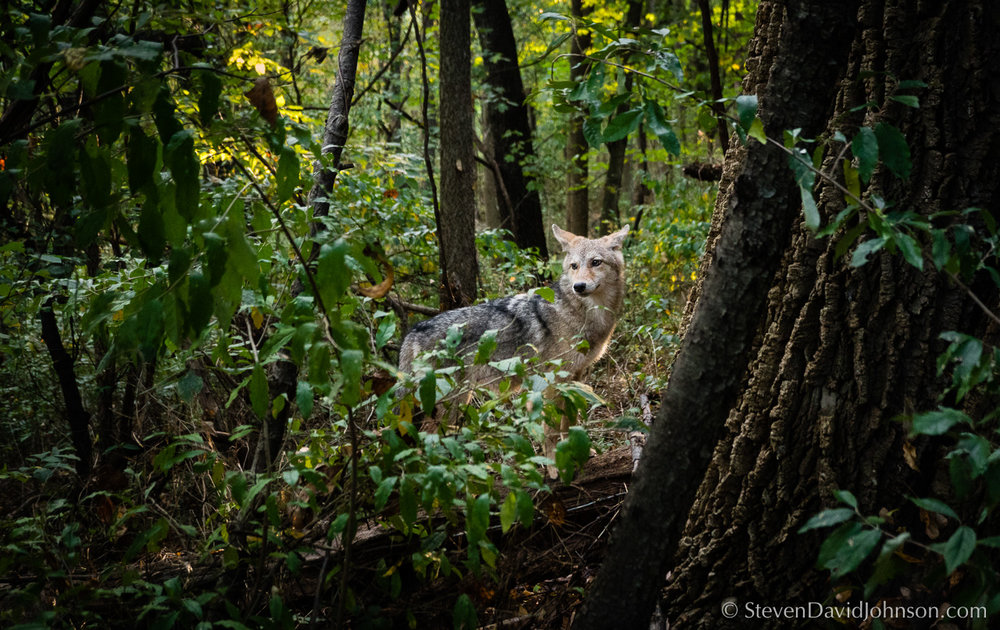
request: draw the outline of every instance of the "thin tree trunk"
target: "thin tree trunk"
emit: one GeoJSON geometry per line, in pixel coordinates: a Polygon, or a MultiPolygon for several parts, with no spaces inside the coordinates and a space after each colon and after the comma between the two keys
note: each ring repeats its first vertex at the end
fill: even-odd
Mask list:
{"type": "Polygon", "coordinates": [[[523,249],[536,248],[543,259],[548,257],[540,197],[531,177],[524,168],[534,157],[532,134],[523,84],[519,69],[516,42],[505,0],[474,0],[477,10],[473,12],[481,46],[483,50],[488,84],[493,88],[485,106],[485,118],[491,133],[493,148],[492,158],[498,166],[509,201],[498,196],[498,206],[508,214],[509,227],[518,246],[523,249]]]}
{"type": "MultiPolygon", "coordinates": [[[[567,194],[566,229],[572,233],[583,236],[588,236],[589,220],[589,184],[588,153],[589,147],[583,132],[583,124],[585,117],[581,112],[575,112],[570,116],[567,140],[566,156],[570,163],[567,173],[567,194]]],[[[591,43],[590,33],[581,34],[574,24],[574,33],[571,40],[570,79],[575,82],[582,82],[588,73],[589,63],[584,56],[591,43]]],[[[591,10],[582,8],[582,0],[571,0],[571,15],[576,20],[582,19],[591,10]]]]}
{"type": "MultiPolygon", "coordinates": [[[[349,130],[348,118],[353,97],[356,74],[367,0],[349,0],[344,19],[342,41],[338,57],[338,69],[324,132],[322,149],[325,154],[332,156],[330,169],[317,163],[314,167],[314,182],[309,194],[315,218],[329,215],[329,203],[325,200],[333,189],[349,130]]],[[[292,404],[286,403],[277,414],[267,420],[266,443],[266,457],[256,457],[260,470],[268,467],[279,457],[284,441],[285,431],[292,408],[292,404]]],[[[293,361],[277,361],[268,380],[269,393],[273,399],[284,394],[286,401],[294,401],[298,377],[298,368],[293,361]]],[[[317,221],[310,227],[313,237],[323,229],[322,222],[317,221]]],[[[305,288],[297,281],[292,289],[293,296],[302,292],[305,288]]],[[[315,246],[310,255],[310,261],[314,260],[320,249],[315,246]]]]}
{"type": "Polygon", "coordinates": [[[92,463],[92,446],[89,433],[90,415],[84,407],[76,377],[73,360],[63,345],[57,321],[52,306],[55,298],[49,297],[39,311],[42,337],[50,356],[62,392],[71,441],[77,456],[76,470],[81,480],[86,480],[90,472],[92,463]]]}
{"type": "Polygon", "coordinates": [[[442,0],[440,4],[440,89],[439,104],[441,137],[440,142],[440,172],[441,188],[439,233],[441,250],[445,258],[445,270],[442,280],[441,304],[443,310],[471,304],[477,295],[478,269],[475,241],[475,177],[473,111],[471,85],[471,41],[469,0],[442,0]]]}
{"type": "MultiPolygon", "coordinates": [[[[618,229],[621,222],[619,207],[625,163],[625,158],[628,142],[628,136],[615,141],[607,143],[608,157],[607,173],[604,184],[601,208],[601,219],[597,230],[600,235],[606,235],[618,229]]],[[[625,31],[631,34],[639,26],[642,15],[643,4],[641,0],[629,0],[625,21],[625,31]]],[[[625,78],[624,93],[631,93],[633,80],[630,72],[626,71],[625,78]]],[[[618,108],[616,115],[624,113],[629,107],[627,103],[623,103],[618,108]]]]}
{"type": "MultiPolygon", "coordinates": [[[[799,196],[781,150],[754,142],[729,172],[717,205],[726,215],[714,251],[716,264],[704,271],[704,288],[676,360],[663,401],[619,523],[612,536],[605,559],[573,628],[638,628],[648,623],[687,515],[744,376],[771,284],[799,213],[799,196]]],[[[822,131],[853,32],[855,7],[848,3],[813,1],[786,2],[777,8],[764,1],[759,8],[758,34],[772,37],[775,71],[767,75],[771,63],[758,64],[759,72],[749,75],[744,89],[759,95],[765,131],[780,138],[782,130],[801,127],[810,138],[822,131]],[[771,24],[771,11],[788,14],[789,19],[771,24]]]]}
{"type": "Polygon", "coordinates": [[[712,9],[708,0],[698,0],[702,23],[703,37],[710,77],[712,98],[714,102],[711,107],[716,114],[718,133],[723,155],[729,146],[728,123],[722,103],[718,102],[723,98],[718,55],[714,41],[712,19],[712,9]]]}

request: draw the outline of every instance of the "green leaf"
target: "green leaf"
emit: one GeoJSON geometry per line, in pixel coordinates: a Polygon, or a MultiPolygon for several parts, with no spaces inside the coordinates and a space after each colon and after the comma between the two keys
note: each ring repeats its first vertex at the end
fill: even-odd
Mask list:
{"type": "Polygon", "coordinates": [[[252,408],[256,415],[262,419],[266,419],[268,414],[269,406],[269,392],[266,377],[263,368],[260,364],[255,364],[253,368],[248,387],[252,408]]]}
{"type": "Polygon", "coordinates": [[[849,490],[833,490],[833,494],[836,499],[848,505],[854,510],[858,510],[858,502],[854,495],[849,490]]]}
{"type": "Polygon", "coordinates": [[[154,138],[147,136],[139,125],[134,125],[129,131],[126,149],[126,164],[128,172],[128,180],[130,191],[135,194],[153,182],[153,175],[156,164],[159,146],[159,142],[154,138]]]}
{"type": "Polygon", "coordinates": [[[868,262],[868,257],[872,254],[882,249],[886,242],[886,238],[878,237],[862,242],[855,250],[852,256],[850,267],[858,267],[862,266],[868,262]]]}
{"type": "Polygon", "coordinates": [[[154,194],[148,196],[141,208],[138,229],[138,237],[143,253],[154,262],[160,261],[166,244],[165,229],[162,213],[158,203],[158,197],[154,194]]]}
{"type": "Polygon", "coordinates": [[[331,309],[338,302],[346,289],[349,285],[352,274],[346,262],[346,257],[349,250],[349,245],[345,240],[339,239],[332,244],[324,244],[321,248],[317,265],[316,278],[324,306],[331,309]]]}
{"type": "Polygon", "coordinates": [[[200,191],[200,166],[194,151],[194,136],[189,130],[181,130],[172,136],[164,151],[164,161],[170,169],[175,185],[175,201],[178,212],[189,222],[196,218],[198,214],[200,191]]]}
{"type": "Polygon", "coordinates": [[[656,101],[648,100],[644,104],[645,119],[650,130],[656,135],[664,149],[670,154],[676,156],[680,154],[681,148],[680,143],[676,135],[667,121],[665,114],[661,106],[656,101]]]}
{"type": "Polygon", "coordinates": [[[615,116],[608,124],[603,133],[603,142],[608,143],[623,139],[635,130],[638,126],[641,120],[642,110],[638,109],[632,109],[615,116]]]}
{"type": "Polygon", "coordinates": [[[296,388],[296,403],[303,418],[308,418],[312,410],[314,401],[313,394],[313,388],[308,382],[298,381],[296,388]]]}
{"type": "Polygon", "coordinates": [[[198,110],[200,123],[206,127],[210,126],[214,118],[218,111],[222,85],[221,81],[217,75],[213,72],[208,70],[200,71],[201,87],[201,93],[198,99],[198,110]]]}
{"type": "Polygon", "coordinates": [[[907,234],[902,232],[898,232],[894,234],[893,240],[899,248],[905,260],[911,265],[919,270],[923,271],[923,257],[919,246],[913,238],[907,234]]]}
{"type": "Polygon", "coordinates": [[[862,127],[852,141],[851,149],[854,156],[858,161],[858,173],[862,181],[866,183],[870,180],[871,176],[878,161],[878,142],[875,134],[873,130],[867,127],[862,127]]]}
{"type": "Polygon", "coordinates": [[[758,99],[756,95],[749,95],[745,94],[736,97],[735,101],[739,123],[741,128],[748,131],[750,129],[757,114],[758,106],[758,99]]]}
{"type": "Polygon", "coordinates": [[[383,509],[397,481],[397,477],[393,476],[383,479],[379,484],[374,495],[375,503],[374,505],[377,512],[383,509]]]}
{"type": "Polygon", "coordinates": [[[909,147],[902,133],[895,127],[887,123],[879,123],[876,127],[874,132],[877,139],[879,152],[886,167],[898,177],[902,179],[908,179],[912,166],[909,147]]]}
{"type": "Polygon", "coordinates": [[[938,410],[917,414],[913,417],[910,435],[942,435],[951,429],[954,425],[962,423],[971,424],[971,419],[959,410],[940,406],[938,410]]]}
{"type": "Polygon", "coordinates": [[[510,529],[516,520],[517,514],[517,497],[514,491],[510,491],[506,497],[500,510],[501,532],[506,533],[510,529]]]}
{"type": "Polygon", "coordinates": [[[855,513],[853,509],[847,508],[835,508],[824,510],[810,518],[798,531],[800,534],[810,530],[837,525],[853,517],[855,513]]]}
{"type": "Polygon", "coordinates": [[[817,563],[820,568],[825,568],[831,571],[833,579],[838,579],[856,569],[875,548],[881,538],[881,532],[875,529],[864,528],[860,523],[852,522],[843,525],[826,539],[821,546],[817,563]]]}
{"type": "Polygon", "coordinates": [[[807,228],[814,232],[819,228],[821,221],[816,202],[810,189],[803,187],[800,190],[805,224],[807,228]]]}
{"type": "Polygon", "coordinates": [[[894,95],[889,97],[891,101],[892,100],[903,104],[909,107],[915,108],[919,108],[919,97],[912,95],[894,95]]]}
{"type": "Polygon", "coordinates": [[[484,540],[489,523],[490,496],[485,492],[474,499],[469,501],[467,505],[466,526],[469,547],[471,548],[477,545],[480,541],[484,540]]]}
{"type": "Polygon", "coordinates": [[[970,558],[976,547],[976,535],[974,530],[967,526],[960,526],[946,543],[931,545],[932,549],[943,555],[948,576],[952,573],[970,558]]]}
{"type": "Polygon", "coordinates": [[[497,346],[497,330],[487,330],[482,335],[477,345],[477,349],[474,361],[474,365],[484,365],[488,363],[497,346]]]}
{"type": "Polygon", "coordinates": [[[530,496],[525,490],[517,490],[513,492],[516,494],[517,512],[518,519],[524,527],[530,527],[534,516],[534,505],[530,496]]]}
{"type": "Polygon", "coordinates": [[[421,403],[421,407],[425,415],[429,416],[433,414],[436,401],[436,376],[433,371],[429,371],[420,381],[418,392],[421,403]]]}
{"type": "Polygon", "coordinates": [[[951,507],[942,501],[935,498],[927,497],[929,498],[906,497],[913,503],[922,509],[944,515],[957,521],[961,520],[951,507]]]}
{"type": "Polygon", "coordinates": [[[343,350],[340,355],[340,366],[344,381],[342,396],[342,402],[346,405],[350,407],[356,406],[360,401],[361,391],[361,379],[363,356],[363,352],[359,350],[343,350]]]}
{"type": "Polygon", "coordinates": [[[762,144],[767,145],[767,138],[764,130],[762,121],[758,118],[755,118],[752,122],[750,128],[746,131],[750,137],[754,138],[762,144]]]}
{"type": "Polygon", "coordinates": [[[194,371],[188,370],[182,378],[178,381],[177,388],[179,394],[183,400],[189,404],[193,401],[195,395],[201,391],[203,387],[203,381],[201,377],[197,375],[194,371]]]}
{"type": "Polygon", "coordinates": [[[290,469],[283,471],[282,475],[284,482],[290,486],[295,486],[300,478],[300,474],[298,469],[294,468],[290,468],[290,469]]]}
{"type": "Polygon", "coordinates": [[[453,611],[453,630],[474,630],[479,627],[479,623],[475,608],[469,596],[463,593],[457,598],[453,611]]]}
{"type": "Polygon", "coordinates": [[[417,518],[418,508],[418,503],[416,491],[412,483],[405,483],[401,482],[399,491],[400,515],[407,526],[412,527],[417,518]]]}
{"type": "Polygon", "coordinates": [[[376,332],[375,341],[376,350],[383,348],[395,335],[396,327],[396,321],[394,313],[383,317],[376,332]]]}
{"type": "Polygon", "coordinates": [[[283,202],[290,198],[299,182],[299,160],[297,155],[292,148],[287,146],[282,148],[276,172],[277,196],[279,201],[283,202]]]}
{"type": "Polygon", "coordinates": [[[602,124],[604,119],[592,116],[585,119],[583,123],[583,135],[591,148],[599,148],[603,141],[602,124]]]}
{"type": "Polygon", "coordinates": [[[550,303],[555,303],[555,291],[550,287],[538,287],[533,290],[534,294],[539,296],[543,299],[550,303]]]}

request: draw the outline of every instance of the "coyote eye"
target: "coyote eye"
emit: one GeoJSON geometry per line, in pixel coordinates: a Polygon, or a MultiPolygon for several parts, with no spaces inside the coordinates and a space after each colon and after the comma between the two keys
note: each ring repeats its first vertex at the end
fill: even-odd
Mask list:
{"type": "Polygon", "coordinates": [[[593,259],[591,262],[591,267],[596,267],[602,264],[603,261],[600,259],[593,259]]]}

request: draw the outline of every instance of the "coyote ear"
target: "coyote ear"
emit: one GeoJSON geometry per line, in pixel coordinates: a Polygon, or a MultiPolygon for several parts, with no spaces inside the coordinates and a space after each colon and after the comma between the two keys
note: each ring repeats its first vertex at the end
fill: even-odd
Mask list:
{"type": "Polygon", "coordinates": [[[554,236],[564,251],[567,250],[571,242],[578,237],[570,232],[562,229],[555,224],[551,225],[554,236]]]}
{"type": "Polygon", "coordinates": [[[603,238],[607,239],[612,249],[619,249],[622,247],[624,240],[629,232],[630,227],[627,223],[619,230],[603,238]]]}

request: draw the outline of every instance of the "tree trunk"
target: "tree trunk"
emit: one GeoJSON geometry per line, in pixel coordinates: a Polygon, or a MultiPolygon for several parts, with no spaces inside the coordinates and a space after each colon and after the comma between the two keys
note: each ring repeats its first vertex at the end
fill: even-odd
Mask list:
{"type": "MultiPolygon", "coordinates": [[[[904,495],[926,493],[936,469],[922,465],[920,474],[904,464],[902,426],[890,420],[898,414],[933,408],[943,387],[935,368],[940,332],[951,329],[982,336],[987,319],[968,296],[930,268],[920,273],[898,255],[880,254],[863,267],[853,268],[834,252],[839,238],[817,240],[803,225],[785,160],[755,142],[730,152],[716,207],[716,227],[703,268],[704,282],[654,429],[611,549],[590,597],[586,619],[614,619],[623,627],[639,627],[649,610],[642,595],[642,615],[621,623],[624,612],[598,595],[632,593],[626,609],[637,605],[635,593],[651,582],[655,592],[669,568],[671,579],[662,606],[673,626],[688,628],[743,628],[751,621],[741,615],[745,601],[779,605],[829,601],[834,594],[826,573],[814,570],[821,534],[797,535],[806,519],[831,502],[831,489],[848,489],[859,498],[863,514],[904,505],[904,495]],[[723,618],[719,605],[732,596],[740,607],[734,620],[723,618]],[[722,282],[744,275],[743,283],[722,282]]],[[[852,137],[860,125],[887,121],[903,131],[912,150],[913,172],[905,182],[878,168],[868,190],[923,215],[975,206],[996,210],[1000,201],[998,167],[992,157],[1000,147],[1000,115],[982,85],[995,85],[1000,42],[990,34],[998,11],[984,2],[947,1],[933,7],[911,0],[889,8],[871,0],[861,3],[761,2],[745,91],[759,94],[762,120],[769,137],[780,138],[781,130],[803,125],[805,137],[838,131],[852,137]],[[920,79],[929,85],[918,110],[888,100],[887,80],[920,79]],[[869,101],[885,107],[867,113],[850,110],[869,101]]],[[[816,193],[822,216],[830,219],[844,206],[842,193],[822,181],[816,193]]],[[[754,619],[753,628],[787,627],[787,621],[754,619]]],[[[837,167],[837,155],[828,151],[824,168],[837,167]]],[[[996,288],[984,296],[991,307],[997,304],[996,288]]]]}
{"type": "MultiPolygon", "coordinates": [[[[567,141],[566,156],[570,163],[567,173],[567,192],[566,228],[569,232],[582,236],[587,236],[589,223],[588,154],[589,147],[583,132],[583,123],[586,117],[580,112],[571,114],[567,141]]],[[[589,63],[584,57],[591,44],[591,36],[588,32],[582,35],[574,25],[574,34],[571,40],[570,79],[575,82],[582,82],[588,73],[589,63]]],[[[581,0],[571,0],[571,16],[577,20],[583,18],[586,14],[581,0]]]]}
{"type": "Polygon", "coordinates": [[[440,4],[440,130],[440,163],[441,193],[439,234],[440,244],[445,261],[441,301],[443,310],[471,304],[477,293],[478,268],[475,241],[475,177],[473,112],[471,86],[471,44],[469,0],[443,0],[440,4]]]}
{"type": "Polygon", "coordinates": [[[516,43],[505,0],[474,0],[478,10],[473,13],[483,53],[488,85],[492,88],[485,104],[485,117],[492,136],[492,158],[497,164],[506,193],[505,199],[498,187],[498,206],[506,217],[502,225],[513,233],[515,243],[522,249],[536,248],[543,259],[548,257],[540,197],[531,176],[523,169],[534,157],[532,135],[524,89],[518,63],[516,43]]]}
{"type": "Polygon", "coordinates": [[[714,41],[712,21],[712,11],[709,0],[698,0],[698,4],[701,15],[703,35],[706,53],[706,59],[709,70],[713,103],[712,108],[716,115],[718,126],[718,132],[722,151],[724,155],[729,145],[728,130],[728,125],[723,104],[718,101],[723,97],[718,56],[714,41]]]}
{"type": "MultiPolygon", "coordinates": [[[[609,154],[607,172],[603,189],[600,223],[597,230],[600,235],[607,235],[619,228],[621,221],[619,209],[628,138],[626,137],[607,143],[607,149],[609,154]]],[[[638,28],[642,15],[643,3],[639,0],[629,0],[624,24],[626,33],[630,35],[638,28]]],[[[630,72],[626,71],[625,78],[624,93],[630,93],[632,88],[632,77],[630,72]]],[[[629,109],[629,103],[623,103],[617,108],[616,117],[629,109]]]]}
{"type": "MultiPolygon", "coordinates": [[[[921,274],[898,255],[883,254],[857,270],[835,255],[836,238],[819,241],[800,225],[772,286],[744,391],[733,406],[689,515],[663,606],[672,623],[685,628],[725,628],[718,606],[726,596],[741,602],[821,602],[833,596],[828,574],[814,569],[822,533],[795,534],[807,519],[831,502],[832,489],[848,489],[858,497],[864,514],[905,505],[905,495],[928,496],[936,467],[925,459],[916,473],[904,462],[905,431],[893,416],[935,408],[943,384],[936,374],[936,357],[943,348],[937,336],[947,329],[983,336],[987,322],[970,297],[931,268],[921,274]]],[[[877,170],[869,190],[923,215],[978,206],[997,212],[1000,190],[995,156],[1000,147],[995,99],[979,89],[1000,79],[994,63],[1000,44],[993,34],[998,12],[986,2],[949,1],[927,8],[913,0],[888,7],[869,0],[860,8],[844,78],[870,77],[863,82],[846,80],[834,98],[828,131],[842,130],[849,138],[858,126],[889,122],[902,130],[912,150],[913,171],[906,183],[877,170]],[[920,110],[889,101],[885,78],[920,79],[931,87],[920,94],[920,110]],[[886,105],[881,112],[849,112],[867,101],[886,105]]],[[[824,182],[816,195],[827,218],[843,207],[842,195],[824,182]]],[[[995,288],[979,296],[996,307],[995,288]]],[[[835,157],[827,156],[826,168],[837,167],[835,157]]],[[[898,520],[917,517],[901,511],[898,520]]]]}
{"type": "MultiPolygon", "coordinates": [[[[647,623],[695,495],[731,407],[739,392],[764,310],[765,300],[799,214],[799,195],[783,154],[778,148],[753,143],[734,159],[716,206],[726,215],[715,245],[715,264],[706,269],[702,294],[676,360],[662,404],[621,519],[612,536],[606,558],[574,628],[640,627],[647,623]]],[[[854,31],[855,8],[849,3],[812,2],[762,3],[758,10],[758,34],[768,42],[747,80],[745,91],[759,95],[762,121],[767,134],[780,138],[783,130],[801,127],[805,136],[814,137],[823,129],[854,31]]]]}
{"type": "MultiPolygon", "coordinates": [[[[331,168],[322,167],[319,163],[314,165],[314,182],[309,194],[309,201],[313,205],[315,218],[329,215],[329,203],[325,200],[333,189],[349,130],[348,118],[352,101],[366,9],[367,0],[350,0],[345,12],[342,40],[337,62],[338,68],[323,136],[322,152],[332,156],[331,168]]],[[[268,469],[278,457],[283,446],[287,422],[292,410],[292,405],[286,403],[278,413],[267,420],[267,430],[262,434],[267,437],[259,447],[266,449],[265,456],[256,458],[259,470],[268,469]]],[[[282,360],[275,363],[268,377],[269,394],[272,399],[285,394],[287,402],[295,399],[299,369],[293,361],[282,360]]],[[[322,222],[314,221],[310,229],[313,237],[323,229],[322,222]]],[[[304,288],[298,280],[292,288],[293,296],[301,293],[304,288]]],[[[314,246],[309,257],[311,263],[318,256],[319,246],[314,246]]]]}

